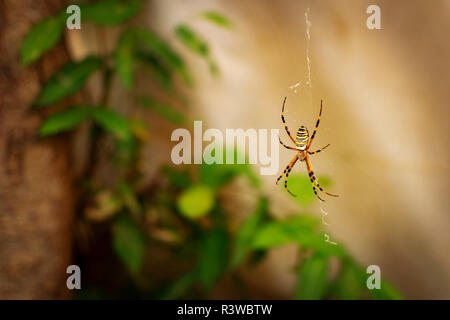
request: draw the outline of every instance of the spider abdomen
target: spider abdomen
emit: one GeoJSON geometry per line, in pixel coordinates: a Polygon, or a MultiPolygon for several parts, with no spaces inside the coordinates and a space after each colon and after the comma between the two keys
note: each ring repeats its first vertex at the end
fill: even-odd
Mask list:
{"type": "Polygon", "coordinates": [[[297,131],[296,136],[296,140],[295,142],[297,147],[301,150],[305,150],[307,146],[309,139],[309,134],[307,128],[303,126],[301,126],[297,131]]]}

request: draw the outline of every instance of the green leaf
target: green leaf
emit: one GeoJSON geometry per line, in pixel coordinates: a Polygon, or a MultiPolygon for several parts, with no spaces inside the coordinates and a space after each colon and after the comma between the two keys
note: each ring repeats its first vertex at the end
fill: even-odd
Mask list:
{"type": "Polygon", "coordinates": [[[303,261],[298,270],[298,282],[296,292],[296,299],[309,300],[316,300],[324,298],[327,290],[328,284],[329,269],[327,257],[321,254],[317,253],[303,261]]]}
{"type": "MultiPolygon", "coordinates": [[[[310,205],[316,198],[316,197],[313,191],[309,177],[305,174],[298,174],[294,173],[289,176],[288,183],[288,189],[297,196],[293,199],[303,206],[310,205]]],[[[320,177],[320,184],[324,189],[331,184],[329,178],[325,177],[320,177]]]]}
{"type": "Polygon", "coordinates": [[[21,62],[23,65],[27,65],[35,61],[47,51],[56,45],[59,40],[60,39],[65,26],[65,15],[58,15],[60,16],[51,17],[41,21],[32,27],[23,40],[20,51],[21,55],[21,62]]]}
{"type": "Polygon", "coordinates": [[[297,234],[300,231],[319,232],[321,227],[320,220],[314,216],[309,214],[296,214],[290,216],[282,221],[288,231],[293,234],[297,234]]]}
{"type": "MultiPolygon", "coordinates": [[[[234,178],[239,175],[244,175],[249,180],[253,187],[260,187],[260,181],[257,175],[253,172],[252,168],[248,163],[242,164],[226,164],[226,150],[224,150],[222,164],[218,164],[214,163],[210,164],[204,163],[201,166],[200,171],[200,175],[201,181],[205,184],[210,186],[214,188],[218,188],[223,186],[229,182],[234,178]]],[[[239,156],[239,152],[235,149],[233,149],[235,159],[239,156]]],[[[217,148],[223,148],[223,145],[218,145],[217,148]]],[[[205,160],[209,159],[208,162],[212,162],[210,158],[207,157],[205,160]]]]}
{"type": "Polygon", "coordinates": [[[312,249],[319,253],[332,256],[344,257],[348,256],[341,245],[335,245],[325,241],[325,234],[321,227],[320,220],[313,216],[303,214],[301,215],[294,215],[284,221],[285,225],[286,231],[293,236],[294,240],[301,248],[312,249]]]}
{"type": "Polygon", "coordinates": [[[112,235],[113,247],[118,257],[127,267],[131,274],[135,274],[140,271],[143,263],[146,246],[146,239],[143,233],[130,218],[126,216],[122,216],[113,223],[112,230],[112,235]]]}
{"type": "Polygon", "coordinates": [[[95,121],[99,125],[105,130],[111,133],[118,139],[122,141],[128,141],[132,140],[132,132],[130,124],[128,119],[112,110],[103,107],[101,108],[96,108],[91,111],[92,116],[95,121]]]}
{"type": "Polygon", "coordinates": [[[122,82],[127,89],[131,89],[134,85],[133,72],[134,74],[135,56],[134,51],[135,41],[133,33],[127,30],[122,33],[115,53],[115,62],[117,71],[120,78],[122,82]]]}
{"type": "Polygon", "coordinates": [[[121,24],[135,15],[142,9],[142,5],[140,0],[102,0],[95,2],[81,5],[81,16],[83,20],[90,21],[99,24],[110,25],[114,25],[121,24]]]}
{"type": "Polygon", "coordinates": [[[141,105],[147,108],[154,110],[157,114],[166,119],[178,125],[180,125],[184,124],[185,120],[184,116],[173,109],[169,106],[158,102],[152,98],[150,97],[141,97],[137,100],[141,105]]]}
{"type": "Polygon", "coordinates": [[[192,30],[188,26],[184,25],[180,25],[175,28],[175,33],[182,43],[194,52],[204,57],[209,57],[209,49],[207,43],[192,30]]]}
{"type": "Polygon", "coordinates": [[[231,269],[236,268],[242,261],[250,250],[250,243],[253,237],[257,230],[263,222],[267,219],[268,215],[268,203],[267,198],[264,197],[259,199],[258,207],[241,225],[236,235],[233,248],[233,253],[230,264],[231,269]]]}
{"type": "Polygon", "coordinates": [[[341,263],[341,267],[332,287],[332,292],[334,297],[338,299],[347,300],[353,300],[362,299],[367,289],[366,286],[366,275],[362,269],[354,264],[347,260],[343,260],[341,263]]]}
{"type": "Polygon", "coordinates": [[[47,136],[56,134],[61,132],[66,131],[73,129],[89,117],[89,111],[90,109],[86,107],[76,106],[77,107],[72,107],[53,114],[46,119],[43,124],[40,128],[39,132],[41,136],[47,136]]]}
{"type": "Polygon", "coordinates": [[[42,107],[54,103],[63,98],[80,90],[83,86],[90,75],[102,65],[102,60],[99,58],[91,56],[84,59],[83,61],[75,63],[70,63],[64,66],[59,72],[54,75],[41,91],[34,104],[34,106],[42,107]]]}
{"type": "Polygon", "coordinates": [[[158,36],[154,33],[149,30],[141,28],[136,28],[135,32],[142,45],[148,52],[159,60],[163,62],[166,66],[176,71],[182,78],[186,84],[191,84],[191,77],[187,71],[184,63],[180,56],[163,40],[158,36]]]}
{"type": "Polygon", "coordinates": [[[286,232],[286,228],[282,223],[276,222],[272,222],[266,224],[259,229],[256,233],[252,240],[251,244],[252,248],[259,249],[266,249],[278,246],[284,245],[294,240],[294,237],[290,233],[286,232]]]}
{"type": "Polygon", "coordinates": [[[379,289],[375,289],[369,290],[369,291],[374,298],[380,300],[400,300],[404,299],[401,293],[392,285],[388,282],[383,280],[381,282],[381,288],[379,289]]]}
{"type": "Polygon", "coordinates": [[[178,199],[177,204],[179,211],[180,209],[181,214],[190,219],[197,219],[204,216],[210,212],[213,207],[215,203],[215,197],[214,193],[212,189],[206,186],[201,185],[197,185],[189,188],[182,193],[178,199]]]}
{"type": "Polygon", "coordinates": [[[296,195],[295,200],[300,204],[304,206],[311,204],[315,200],[315,196],[313,192],[309,178],[307,175],[299,174],[290,174],[288,181],[288,187],[291,192],[296,195]]]}
{"type": "Polygon", "coordinates": [[[216,228],[204,234],[198,248],[200,255],[197,270],[197,275],[202,284],[209,290],[218,280],[225,270],[228,256],[228,235],[224,229],[216,228]]]}
{"type": "Polygon", "coordinates": [[[341,245],[336,245],[325,241],[325,234],[316,232],[312,233],[305,232],[303,233],[297,234],[295,241],[299,244],[299,246],[303,248],[313,249],[316,251],[327,255],[341,257],[346,257],[347,254],[341,245]]]}
{"type": "Polygon", "coordinates": [[[235,167],[238,165],[214,164],[210,164],[202,163],[200,170],[200,178],[203,183],[213,188],[217,188],[222,187],[238,175],[238,171],[235,167]]]}
{"type": "Polygon", "coordinates": [[[325,241],[324,235],[319,227],[320,225],[319,220],[309,215],[294,215],[285,220],[268,223],[261,227],[256,233],[251,243],[251,246],[256,249],[266,249],[291,243],[297,243],[301,248],[313,249],[318,252],[329,255],[344,257],[346,254],[341,246],[331,244],[325,241]]]}
{"type": "Polygon", "coordinates": [[[148,66],[151,72],[155,79],[167,92],[173,92],[172,73],[167,66],[161,63],[159,59],[153,55],[142,51],[137,51],[137,58],[147,66],[148,66]]]}
{"type": "Polygon", "coordinates": [[[196,274],[193,272],[188,272],[183,275],[173,283],[169,286],[169,288],[165,291],[161,297],[162,300],[171,300],[178,299],[184,296],[192,285],[193,285],[196,279],[196,274]]]}
{"type": "Polygon", "coordinates": [[[399,300],[403,299],[402,294],[391,284],[385,280],[381,280],[381,288],[369,290],[367,286],[367,281],[369,274],[350,257],[346,257],[345,259],[342,259],[342,264],[338,275],[333,286],[333,295],[339,299],[360,299],[369,297],[368,294],[374,299],[387,300],[399,300]]]}
{"type": "Polygon", "coordinates": [[[252,241],[252,247],[259,249],[264,249],[282,245],[292,242],[299,242],[301,239],[303,244],[307,239],[313,237],[320,236],[319,230],[317,230],[319,224],[319,220],[311,216],[303,215],[293,215],[287,219],[268,223],[259,228],[255,234],[252,241]]]}
{"type": "Polygon", "coordinates": [[[221,27],[228,28],[228,29],[232,28],[232,24],[230,20],[228,18],[221,14],[217,12],[213,11],[207,11],[201,14],[202,18],[217,25],[221,27]]]}
{"type": "Polygon", "coordinates": [[[80,123],[88,118],[92,118],[96,123],[106,131],[112,134],[127,148],[132,147],[129,143],[133,144],[133,136],[130,121],[125,117],[111,110],[104,107],[94,106],[78,106],[66,109],[51,116],[46,120],[40,130],[41,135],[45,136],[72,129],[80,123]]]}
{"type": "Polygon", "coordinates": [[[162,171],[166,176],[169,180],[171,185],[181,188],[188,188],[191,183],[191,178],[188,170],[179,170],[169,167],[164,167],[162,171]]]}

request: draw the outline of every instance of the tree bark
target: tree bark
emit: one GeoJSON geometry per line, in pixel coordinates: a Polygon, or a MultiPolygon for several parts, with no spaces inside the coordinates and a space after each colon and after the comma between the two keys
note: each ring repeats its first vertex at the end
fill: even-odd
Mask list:
{"type": "Polygon", "coordinates": [[[0,299],[51,299],[68,297],[68,291],[66,287],[66,267],[70,265],[72,242],[72,222],[74,201],[71,178],[67,137],[40,139],[36,135],[43,116],[42,111],[30,111],[30,106],[42,86],[56,70],[68,61],[68,55],[62,43],[48,52],[41,59],[30,66],[24,67],[20,64],[19,51],[22,40],[33,24],[61,9],[62,2],[58,0],[0,0],[0,203],[0,299]]]}

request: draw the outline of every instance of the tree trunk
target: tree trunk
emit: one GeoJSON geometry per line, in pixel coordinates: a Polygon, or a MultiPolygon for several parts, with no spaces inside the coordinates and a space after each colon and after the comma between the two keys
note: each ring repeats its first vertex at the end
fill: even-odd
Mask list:
{"type": "Polygon", "coordinates": [[[61,0],[0,0],[0,202],[0,299],[48,299],[68,297],[68,291],[66,287],[66,267],[70,265],[72,242],[73,193],[69,165],[69,145],[64,137],[41,139],[37,138],[37,131],[43,117],[42,111],[30,111],[30,105],[45,81],[69,59],[63,43],[45,54],[43,58],[28,67],[21,67],[19,59],[19,51],[22,39],[34,23],[61,10],[61,0]]]}

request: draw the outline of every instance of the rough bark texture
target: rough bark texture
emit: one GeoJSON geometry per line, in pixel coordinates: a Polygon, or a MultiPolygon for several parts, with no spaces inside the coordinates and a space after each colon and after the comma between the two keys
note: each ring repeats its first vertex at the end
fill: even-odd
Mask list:
{"type": "Polygon", "coordinates": [[[42,112],[31,111],[29,106],[38,93],[43,83],[62,65],[69,60],[66,51],[62,44],[45,54],[43,58],[28,67],[21,67],[19,59],[19,49],[23,38],[32,25],[43,18],[60,10],[63,2],[59,0],[0,0],[0,191],[0,299],[46,299],[67,297],[66,280],[66,268],[70,264],[72,241],[71,223],[73,210],[73,201],[69,171],[69,155],[68,144],[65,138],[38,139],[37,130],[43,118],[42,112]]]}

